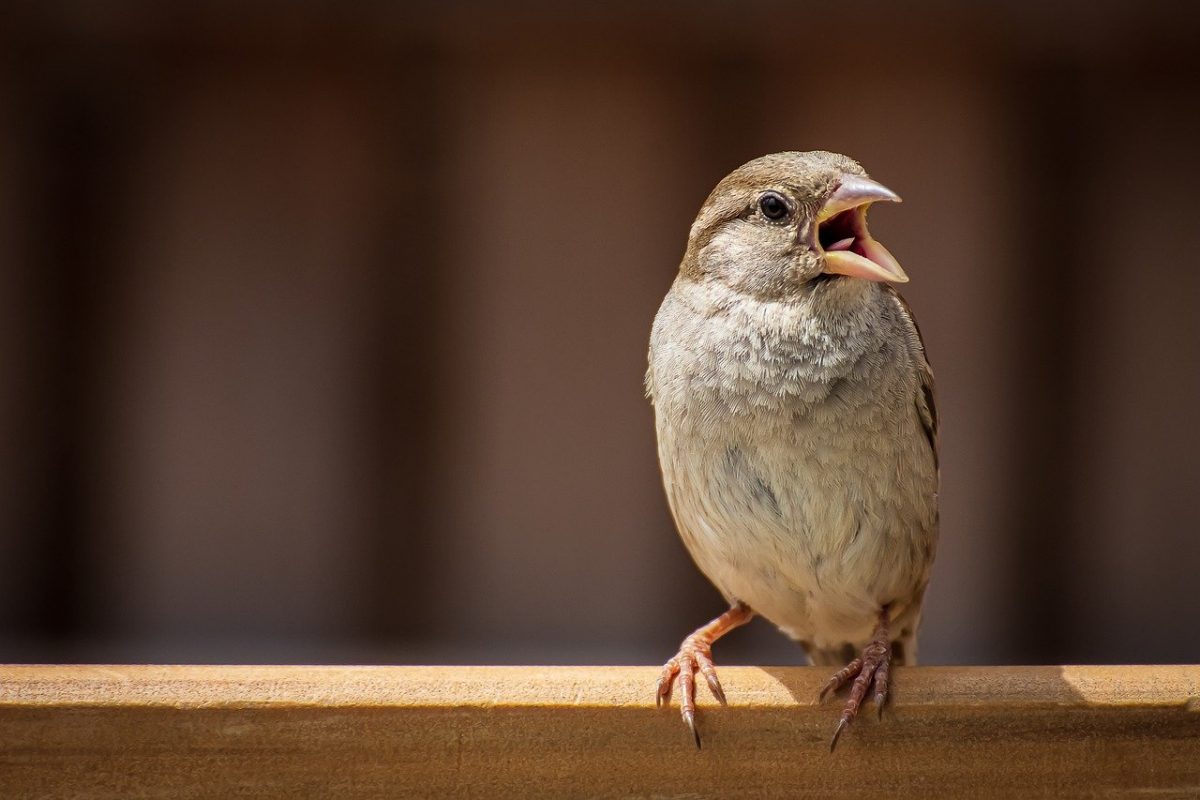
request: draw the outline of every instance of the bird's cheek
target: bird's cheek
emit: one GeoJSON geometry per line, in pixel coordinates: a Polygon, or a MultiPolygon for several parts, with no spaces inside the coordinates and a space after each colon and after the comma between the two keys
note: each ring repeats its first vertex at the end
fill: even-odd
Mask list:
{"type": "Polygon", "coordinates": [[[823,267],[820,255],[807,248],[798,248],[793,260],[792,279],[796,284],[805,283],[811,280],[822,272],[823,267]]]}
{"type": "Polygon", "coordinates": [[[806,219],[798,223],[794,239],[795,245],[800,251],[811,251],[817,240],[816,231],[814,227],[815,222],[806,219]]]}

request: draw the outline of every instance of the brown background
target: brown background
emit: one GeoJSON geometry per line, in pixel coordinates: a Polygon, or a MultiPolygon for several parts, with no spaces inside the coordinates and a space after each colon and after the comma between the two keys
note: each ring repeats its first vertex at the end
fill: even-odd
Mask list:
{"type": "MultiPolygon", "coordinates": [[[[655,466],[651,415],[640,388],[649,322],[674,273],[690,221],[711,185],[737,164],[770,150],[827,148],[850,153],[907,201],[873,214],[873,231],[901,258],[938,377],[943,424],[943,538],[921,646],[927,663],[1200,661],[1197,617],[1200,366],[1200,84],[1195,63],[1200,17],[1174,3],[883,4],[612,4],[580,11],[553,4],[276,4],[10,4],[0,41],[0,660],[652,663],[667,657],[683,634],[721,609],[672,533],[655,466]]],[[[797,650],[761,622],[718,647],[718,662],[797,663],[797,650]]]]}

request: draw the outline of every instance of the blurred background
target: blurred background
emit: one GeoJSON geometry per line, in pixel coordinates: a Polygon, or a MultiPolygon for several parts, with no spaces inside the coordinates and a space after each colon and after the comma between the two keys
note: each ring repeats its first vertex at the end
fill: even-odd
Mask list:
{"type": "MultiPolygon", "coordinates": [[[[649,324],[679,262],[690,221],[713,184],[742,161],[778,149],[832,149],[852,155],[907,201],[872,214],[872,230],[902,261],[940,386],[943,535],[922,634],[926,663],[1198,662],[1200,302],[1200,11],[1169,2],[849,3],[654,4],[296,3],[249,3],[7,3],[0,46],[0,661],[662,663],[684,635],[723,609],[674,534],[658,478],[651,411],[641,389],[649,324]]],[[[717,663],[800,663],[800,651],[761,620],[717,646],[717,663]]]]}

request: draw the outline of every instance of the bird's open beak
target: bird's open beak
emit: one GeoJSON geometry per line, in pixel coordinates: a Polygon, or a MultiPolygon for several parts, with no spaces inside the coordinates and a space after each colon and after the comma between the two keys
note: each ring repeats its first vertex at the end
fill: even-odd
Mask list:
{"type": "Polygon", "coordinates": [[[847,174],[843,177],[839,186],[828,199],[818,214],[817,247],[825,259],[824,273],[843,275],[873,281],[905,283],[909,279],[896,260],[886,248],[870,236],[866,224],[866,214],[871,203],[879,201],[901,202],[901,198],[889,189],[878,183],[865,177],[847,174]]]}

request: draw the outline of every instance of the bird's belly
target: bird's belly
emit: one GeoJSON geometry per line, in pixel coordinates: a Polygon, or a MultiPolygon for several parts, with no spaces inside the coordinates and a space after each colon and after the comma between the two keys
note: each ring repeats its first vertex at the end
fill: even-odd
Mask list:
{"type": "Polygon", "coordinates": [[[837,436],[790,421],[786,436],[777,430],[723,441],[673,440],[673,453],[662,453],[665,478],[682,537],[700,568],[728,598],[742,600],[794,638],[825,646],[867,640],[882,605],[904,606],[917,598],[928,577],[936,535],[936,474],[927,445],[915,429],[910,436],[874,436],[842,430],[837,436]]]}

